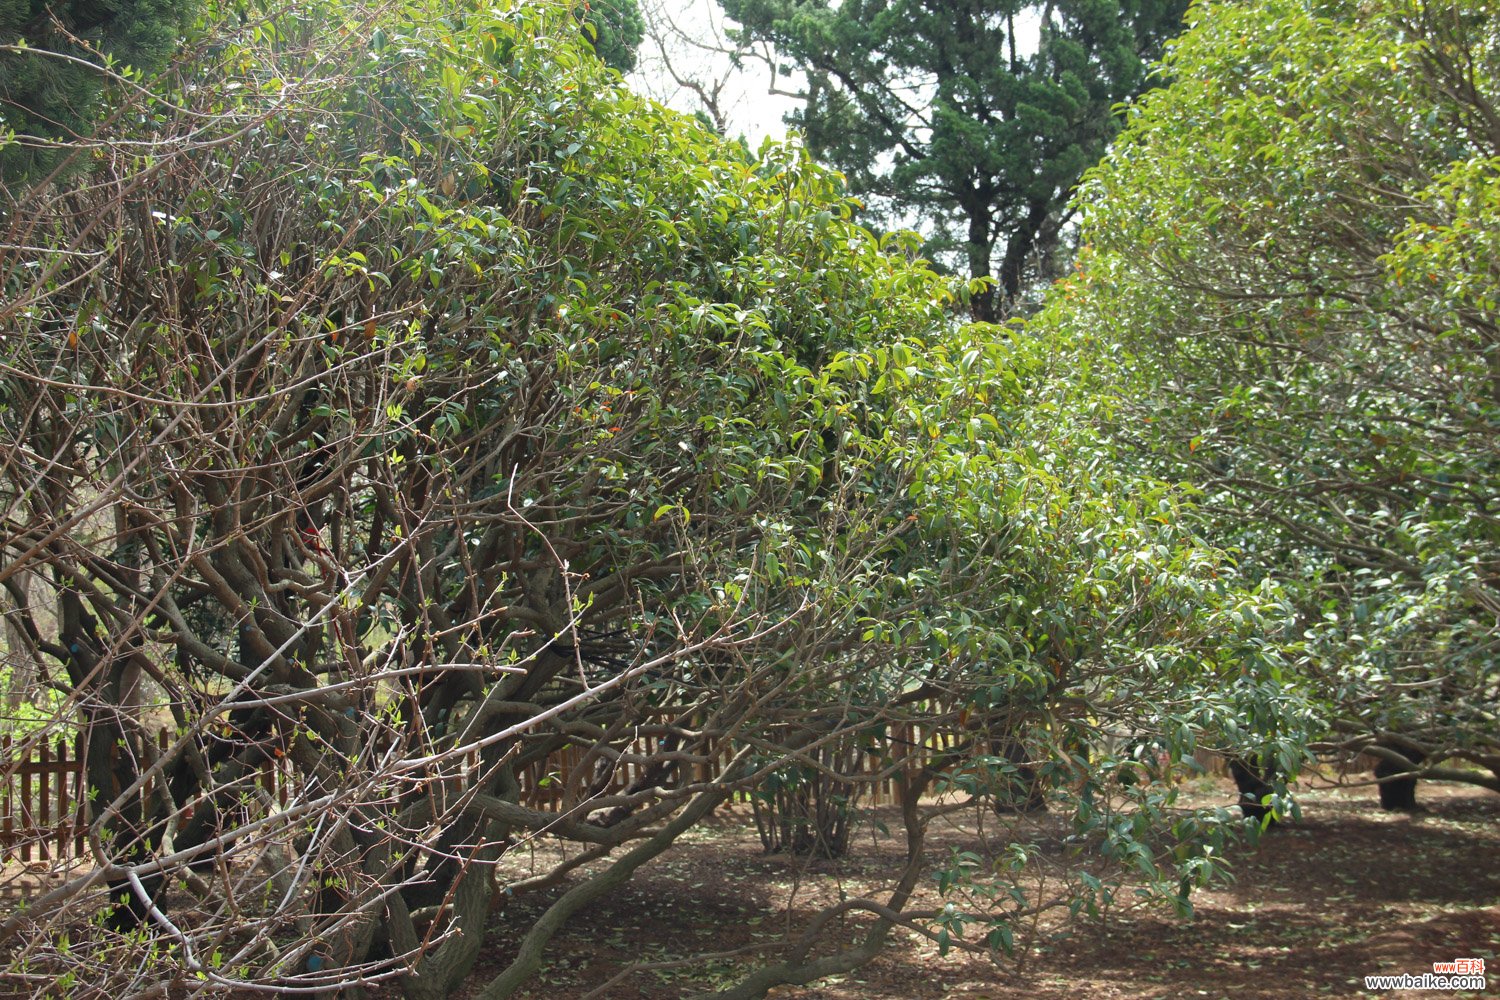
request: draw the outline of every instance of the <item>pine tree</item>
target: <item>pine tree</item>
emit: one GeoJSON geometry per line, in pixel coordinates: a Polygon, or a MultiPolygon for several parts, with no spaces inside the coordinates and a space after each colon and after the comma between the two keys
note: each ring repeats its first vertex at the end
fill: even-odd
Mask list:
{"type": "Polygon", "coordinates": [[[768,41],[807,75],[806,103],[793,117],[814,152],[846,173],[852,192],[869,198],[877,222],[926,223],[932,236],[928,252],[963,266],[972,278],[994,278],[995,286],[972,300],[974,318],[995,321],[1011,309],[1028,281],[1058,246],[1072,190],[1083,170],[1097,161],[1120,125],[1114,106],[1146,88],[1150,63],[1160,55],[1165,41],[1180,30],[1187,0],[858,0],[720,0],[727,14],[742,24],[745,38],[768,41]]]}
{"type": "Polygon", "coordinates": [[[636,0],[589,0],[574,8],[574,14],[580,22],[580,29],[585,40],[606,65],[623,73],[629,73],[636,66],[637,50],[644,36],[645,25],[636,0]]]}
{"type": "Polygon", "coordinates": [[[106,77],[99,69],[71,61],[80,59],[98,66],[106,55],[117,63],[149,71],[165,63],[196,5],[188,0],[0,0],[0,43],[34,50],[0,52],[0,126],[15,135],[0,147],[0,180],[13,183],[47,175],[59,158],[53,144],[86,136],[106,77]]]}

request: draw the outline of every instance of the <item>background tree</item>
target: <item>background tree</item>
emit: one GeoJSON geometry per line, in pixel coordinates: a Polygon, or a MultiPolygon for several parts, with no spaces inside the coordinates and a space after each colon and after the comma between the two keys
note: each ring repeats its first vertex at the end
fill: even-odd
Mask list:
{"type": "Polygon", "coordinates": [[[752,146],[759,145],[754,129],[765,126],[764,113],[748,114],[751,103],[761,113],[766,96],[748,71],[752,65],[773,70],[764,81],[769,90],[776,91],[775,63],[765,42],[755,45],[731,39],[723,14],[714,0],[645,0],[642,6],[646,40],[641,62],[630,81],[634,88],[671,106],[701,116],[721,135],[747,134],[752,146]]]}
{"type": "Polygon", "coordinates": [[[56,160],[51,144],[88,134],[101,90],[107,81],[106,64],[149,72],[164,64],[199,5],[191,0],[124,0],[118,3],[75,2],[49,3],[38,0],[13,0],[0,6],[0,98],[0,126],[16,135],[0,147],[0,178],[13,183],[48,172],[56,160]]]}
{"type": "MultiPolygon", "coordinates": [[[[1111,154],[1083,186],[1083,239],[1093,245],[1033,330],[1073,347],[1118,403],[1107,425],[1120,446],[1159,475],[1199,485],[1204,531],[1239,555],[1239,574],[1282,587],[1298,608],[1288,652],[1301,662],[1295,683],[1323,704],[1325,749],[1365,750],[1383,759],[1382,775],[1416,773],[1500,789],[1496,712],[1500,694],[1500,479],[1500,355],[1496,221],[1500,216],[1500,80],[1497,8],[1447,0],[1380,0],[1368,3],[1205,5],[1167,63],[1175,84],[1141,99],[1111,154]]],[[[1411,805],[1404,793],[1383,795],[1389,806],[1411,805]]]]}
{"type": "Polygon", "coordinates": [[[575,8],[575,15],[580,21],[585,39],[606,65],[623,73],[629,73],[636,65],[637,51],[644,37],[645,25],[637,0],[597,0],[597,2],[586,2],[575,8]]]}
{"type": "Polygon", "coordinates": [[[1146,87],[1148,67],[1182,23],[1187,0],[1134,0],[1124,3],[1075,0],[1044,4],[1010,0],[953,4],[920,0],[722,0],[725,11],[742,25],[746,38],[773,42],[778,56],[796,65],[808,77],[804,108],[794,116],[814,154],[844,171],[853,193],[869,198],[874,219],[906,226],[918,221],[933,228],[928,250],[973,278],[993,278],[996,286],[971,300],[974,318],[992,321],[1009,313],[1032,276],[1045,275],[1070,214],[1069,202],[1081,171],[1096,161],[1119,126],[1113,107],[1146,87]]]}

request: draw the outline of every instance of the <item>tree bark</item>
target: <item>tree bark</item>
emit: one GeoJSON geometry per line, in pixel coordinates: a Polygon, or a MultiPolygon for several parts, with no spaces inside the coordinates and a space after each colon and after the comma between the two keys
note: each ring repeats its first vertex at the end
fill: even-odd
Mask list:
{"type": "MultiPolygon", "coordinates": [[[[990,217],[990,206],[987,199],[980,199],[967,205],[965,209],[968,216],[968,240],[966,248],[970,279],[994,279],[992,266],[993,236],[990,217]]],[[[998,288],[992,283],[981,292],[974,294],[970,300],[971,318],[977,322],[997,322],[999,314],[998,288]]]]}

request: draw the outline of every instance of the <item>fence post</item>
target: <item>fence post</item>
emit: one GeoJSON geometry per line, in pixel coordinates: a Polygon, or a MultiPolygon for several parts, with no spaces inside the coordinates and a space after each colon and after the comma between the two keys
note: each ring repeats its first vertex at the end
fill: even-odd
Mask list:
{"type": "Polygon", "coordinates": [[[3,811],[3,821],[0,821],[0,860],[7,861],[11,859],[14,834],[13,805],[13,784],[14,772],[10,771],[13,740],[11,735],[7,734],[0,738],[0,756],[3,756],[7,770],[4,780],[3,802],[0,806],[3,811]]]}
{"type": "Polygon", "coordinates": [[[53,774],[51,749],[45,740],[39,746],[38,770],[39,774],[37,830],[43,835],[37,839],[40,860],[51,861],[51,842],[54,832],[51,828],[50,814],[53,774]]]}
{"type": "Polygon", "coordinates": [[[85,841],[89,818],[87,810],[88,803],[87,786],[84,763],[84,753],[85,737],[81,731],[75,736],[73,748],[73,761],[74,791],[76,803],[74,825],[74,856],[82,856],[85,849],[85,841]]]}
{"type": "Polygon", "coordinates": [[[32,771],[27,760],[20,769],[20,825],[22,833],[21,848],[21,859],[23,863],[31,861],[31,841],[28,835],[34,830],[35,818],[32,802],[32,771]]]}
{"type": "Polygon", "coordinates": [[[67,858],[70,854],[71,828],[74,824],[69,805],[70,800],[68,782],[71,770],[66,737],[59,736],[56,741],[57,821],[53,834],[59,859],[67,858]]]}

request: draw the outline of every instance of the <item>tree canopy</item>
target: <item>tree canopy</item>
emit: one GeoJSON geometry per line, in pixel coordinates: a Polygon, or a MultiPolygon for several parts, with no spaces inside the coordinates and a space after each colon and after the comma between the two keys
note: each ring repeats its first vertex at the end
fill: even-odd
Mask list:
{"type": "Polygon", "coordinates": [[[839,177],[794,145],[748,151],[627,92],[584,44],[572,6],[524,3],[383,10],[333,2],[219,19],[213,44],[191,47],[151,89],[123,92],[87,174],[20,194],[5,217],[0,492],[8,614],[59,700],[44,730],[81,734],[95,867],[1,924],[12,974],[54,984],[71,976],[126,998],[180,975],[231,987],[330,988],[384,975],[412,997],[446,997],[475,965],[486,925],[498,920],[516,951],[477,995],[499,1000],[534,978],[561,923],[660,854],[718,804],[845,759],[841,784],[902,776],[905,861],[851,944],[817,936],[838,907],[812,922],[810,945],[747,971],[723,997],[747,997],[867,962],[899,922],[942,942],[997,951],[1034,908],[1103,903],[1128,886],[1183,907],[1235,826],[1211,810],[1184,828],[1168,775],[1187,760],[1211,707],[1229,714],[1223,614],[1255,604],[1211,583],[1216,557],[1179,528],[1174,490],[1141,481],[1140,500],[1121,501],[1108,462],[1083,424],[1061,445],[1040,401],[1063,385],[1043,354],[951,318],[960,291],[924,263],[907,237],[879,237],[855,223],[839,177]],[[1013,797],[1019,767],[1056,795],[1104,861],[1088,878],[1032,886],[1025,865],[987,872],[955,859],[945,880],[967,901],[937,916],[906,911],[927,866],[925,789],[951,791],[976,810],[1013,797]],[[557,774],[578,755],[553,810],[522,800],[521,777],[557,774]],[[570,846],[541,871],[521,865],[519,847],[548,836],[570,846]],[[285,804],[258,790],[263,767],[288,768],[285,804]],[[1126,786],[1112,778],[1150,746],[1151,779],[1126,786]],[[912,724],[947,735],[940,753],[894,734],[912,724]],[[532,918],[501,903],[519,894],[541,903],[532,918]],[[53,948],[64,925],[90,948],[53,948]],[[1139,812],[1130,825],[1109,819],[1121,801],[1139,812]],[[129,956],[80,967],[78,954],[129,956]],[[151,724],[171,719],[165,748],[151,724]]]}
{"type": "Polygon", "coordinates": [[[1160,476],[1197,483],[1205,531],[1238,554],[1242,574],[1278,581],[1298,607],[1288,652],[1301,664],[1297,683],[1326,705],[1325,747],[1366,748],[1427,773],[1500,787],[1500,746],[1495,737],[1500,674],[1500,523],[1494,503],[1500,492],[1500,341],[1496,337],[1500,279],[1493,252],[1500,209],[1500,79],[1494,5],[1447,2],[1283,3],[1202,6],[1167,62],[1174,84],[1133,106],[1128,128],[1082,188],[1085,253],[1036,330],[1079,344],[1115,405],[1113,438],[1160,476]]]}
{"type": "Polygon", "coordinates": [[[1124,4],[1081,0],[1040,4],[1021,0],[952,4],[913,0],[723,0],[723,7],[750,38],[766,41],[807,75],[806,105],[794,116],[813,152],[845,173],[853,193],[870,199],[875,218],[909,226],[916,219],[934,228],[930,251],[955,262],[970,278],[994,278],[997,288],[973,296],[974,318],[991,321],[1004,315],[1057,249],[1078,175],[1097,160],[1118,128],[1115,105],[1145,88],[1150,64],[1181,26],[1187,0],[1133,0],[1124,4]]]}

